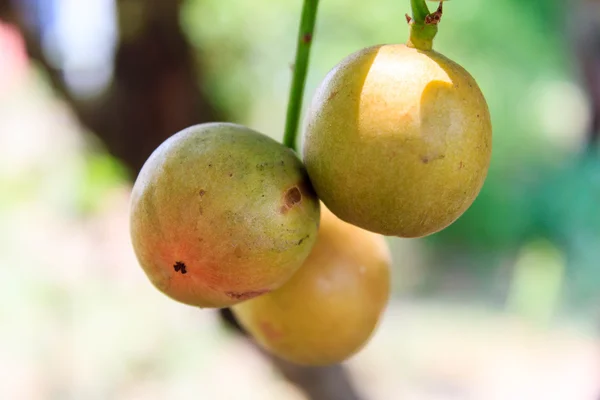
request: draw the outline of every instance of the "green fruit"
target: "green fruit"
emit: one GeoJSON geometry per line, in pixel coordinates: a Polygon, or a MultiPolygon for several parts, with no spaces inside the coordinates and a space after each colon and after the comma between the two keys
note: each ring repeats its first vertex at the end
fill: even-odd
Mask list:
{"type": "Polygon", "coordinates": [[[316,239],[320,212],[319,205],[302,164],[294,152],[268,137],[242,126],[225,123],[209,123],[190,127],[174,135],[159,146],[145,163],[134,185],[131,203],[131,239],[139,262],[152,283],[161,291],[177,301],[200,307],[224,307],[278,288],[298,269],[308,255],[316,239]]]}
{"type": "Polygon", "coordinates": [[[435,51],[424,51],[402,45],[384,45],[364,49],[346,58],[329,73],[315,95],[307,117],[303,154],[308,172],[319,198],[341,219],[373,232],[400,237],[422,237],[441,230],[451,224],[467,210],[479,193],[487,174],[491,155],[492,128],[487,104],[475,80],[459,65],[435,51]]]}
{"type": "Polygon", "coordinates": [[[272,292],[234,306],[232,310],[242,325],[256,340],[261,346],[279,357],[302,365],[326,365],[341,362],[359,351],[368,341],[377,326],[388,300],[390,289],[390,253],[383,237],[343,222],[322,206],[320,227],[317,241],[310,255],[298,272],[282,287],[272,292]]]}

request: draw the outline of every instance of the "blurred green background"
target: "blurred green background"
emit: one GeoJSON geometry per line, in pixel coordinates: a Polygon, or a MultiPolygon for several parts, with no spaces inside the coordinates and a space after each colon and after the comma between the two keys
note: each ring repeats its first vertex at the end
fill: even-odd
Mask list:
{"type": "MultiPolygon", "coordinates": [[[[0,399],[312,399],[242,338],[223,327],[216,313],[175,304],[152,288],[134,259],[128,237],[128,194],[137,169],[151,150],[169,135],[189,124],[218,119],[241,123],[281,140],[302,1],[183,0],[170,2],[131,0],[2,0],[0,12],[0,399]]],[[[494,130],[492,166],[482,193],[465,215],[445,231],[420,240],[388,239],[394,254],[394,299],[372,343],[345,365],[362,399],[597,399],[600,389],[597,330],[600,307],[600,166],[594,136],[600,107],[592,101],[600,91],[600,4],[596,1],[538,0],[448,1],[434,48],[464,66],[477,80],[490,105],[494,130]]],[[[325,74],[345,56],[368,45],[406,41],[408,34],[404,14],[409,12],[409,0],[321,0],[305,100],[306,105],[325,74]]]]}

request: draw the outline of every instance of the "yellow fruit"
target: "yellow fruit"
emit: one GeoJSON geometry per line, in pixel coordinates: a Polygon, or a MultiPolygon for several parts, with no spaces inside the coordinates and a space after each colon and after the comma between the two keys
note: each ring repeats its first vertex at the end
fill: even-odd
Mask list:
{"type": "Polygon", "coordinates": [[[263,347],[279,357],[298,364],[311,365],[325,365],[340,362],[350,357],[363,347],[372,335],[387,304],[390,288],[390,253],[383,237],[348,224],[335,217],[330,211],[321,207],[321,223],[316,244],[302,267],[287,283],[277,290],[234,306],[233,311],[240,323],[256,340],[263,347]]]}
{"type": "Polygon", "coordinates": [[[467,210],[478,194],[484,182],[490,162],[492,133],[490,116],[486,102],[476,82],[465,69],[437,52],[421,50],[399,44],[377,46],[364,49],[346,58],[329,73],[315,95],[307,117],[303,154],[306,167],[317,194],[326,206],[340,218],[368,230],[387,235],[405,237],[422,237],[439,231],[451,224],[467,210]]]}
{"type": "Polygon", "coordinates": [[[277,288],[290,278],[307,257],[316,239],[319,221],[319,205],[302,164],[294,152],[270,138],[242,126],[224,123],[211,123],[191,127],[176,134],[159,146],[145,163],[134,185],[131,203],[131,238],[138,260],[151,281],[159,290],[177,301],[200,307],[225,307],[277,288]]]}

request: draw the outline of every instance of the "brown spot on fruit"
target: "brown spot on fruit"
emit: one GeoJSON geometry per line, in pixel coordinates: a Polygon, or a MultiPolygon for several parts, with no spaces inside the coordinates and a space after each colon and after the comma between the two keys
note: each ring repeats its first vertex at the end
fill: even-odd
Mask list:
{"type": "Polygon", "coordinates": [[[238,246],[236,246],[234,250],[234,254],[237,258],[241,258],[242,256],[242,251],[240,247],[238,246]]]}
{"type": "Polygon", "coordinates": [[[298,203],[302,201],[302,195],[298,187],[293,187],[286,192],[285,198],[286,206],[291,207],[298,203]]]}
{"type": "Polygon", "coordinates": [[[199,192],[199,196],[202,197],[206,194],[206,191],[203,189],[202,188],[199,192]]]}
{"type": "Polygon", "coordinates": [[[331,101],[333,99],[338,95],[339,91],[333,91],[329,96],[327,100],[327,101],[331,101]]]}
{"type": "Polygon", "coordinates": [[[459,165],[459,170],[463,168],[464,166],[464,164],[462,160],[459,165]]]}
{"type": "Polygon", "coordinates": [[[294,186],[285,192],[283,198],[283,204],[281,208],[281,213],[285,213],[298,204],[302,202],[302,193],[298,187],[294,186]]]}
{"type": "Polygon", "coordinates": [[[260,324],[260,328],[263,333],[267,338],[271,340],[275,340],[279,339],[283,336],[283,332],[280,330],[274,327],[270,322],[266,321],[261,321],[260,324]]]}
{"type": "Polygon", "coordinates": [[[173,265],[175,272],[180,272],[181,274],[185,274],[187,273],[186,266],[183,262],[179,261],[178,261],[173,265]]]}
{"type": "Polygon", "coordinates": [[[246,292],[235,292],[231,291],[225,292],[226,295],[231,298],[242,301],[251,299],[267,293],[271,290],[267,289],[263,289],[265,290],[250,291],[246,292]]]}
{"type": "Polygon", "coordinates": [[[443,154],[439,154],[441,155],[436,155],[430,156],[424,155],[420,157],[421,161],[425,164],[427,164],[432,161],[440,160],[445,158],[445,155],[443,154]]]}

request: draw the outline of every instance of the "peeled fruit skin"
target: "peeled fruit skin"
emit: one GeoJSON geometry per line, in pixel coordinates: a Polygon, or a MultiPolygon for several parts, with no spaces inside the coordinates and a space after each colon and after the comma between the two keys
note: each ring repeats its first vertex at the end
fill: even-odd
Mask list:
{"type": "Polygon", "coordinates": [[[294,152],[268,137],[242,126],[226,123],[209,123],[190,127],[174,135],[161,144],[147,160],[136,181],[132,192],[130,222],[131,239],[138,261],[154,286],[174,300],[198,307],[225,307],[277,288],[290,278],[307,257],[316,239],[319,221],[320,206],[301,162],[294,152]]]}
{"type": "Polygon", "coordinates": [[[390,289],[390,271],[391,257],[384,237],[346,223],[336,217],[327,208],[321,207],[321,223],[316,244],[308,258],[296,274],[282,287],[272,292],[234,306],[232,310],[240,323],[255,339],[259,345],[279,357],[300,365],[327,365],[341,362],[359,351],[367,342],[376,328],[388,301],[390,289]]]}
{"type": "Polygon", "coordinates": [[[423,51],[400,44],[369,47],[352,54],[336,66],[326,77],[315,95],[307,116],[303,153],[304,162],[316,192],[325,205],[341,219],[371,231],[390,236],[423,237],[446,228],[463,214],[477,197],[486,178],[491,156],[492,140],[491,119],[486,101],[473,77],[459,65],[435,51],[423,51]]]}

